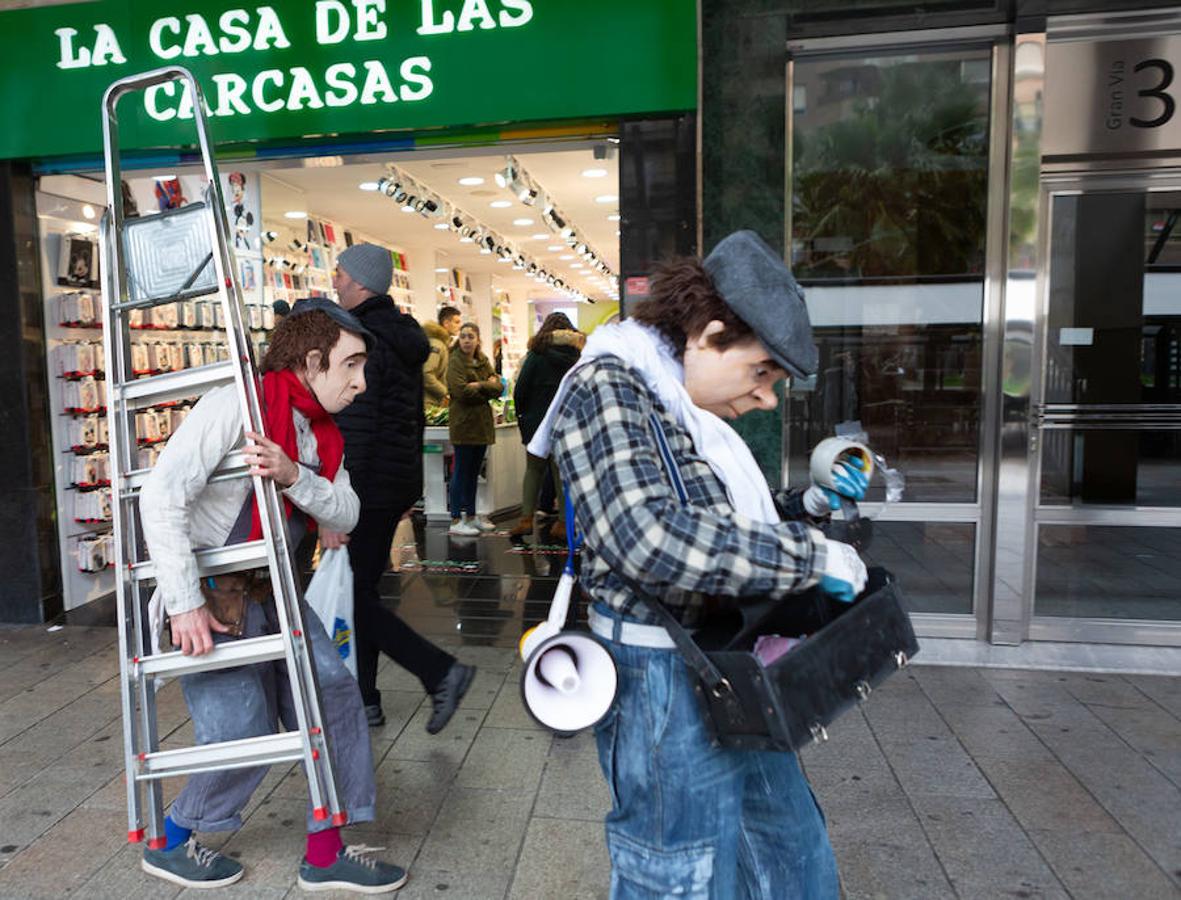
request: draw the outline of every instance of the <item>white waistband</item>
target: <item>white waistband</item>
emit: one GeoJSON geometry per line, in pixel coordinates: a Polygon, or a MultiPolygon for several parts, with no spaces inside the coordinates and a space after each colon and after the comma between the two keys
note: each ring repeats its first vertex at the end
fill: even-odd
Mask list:
{"type": "MultiPolygon", "coordinates": [[[[664,627],[625,621],[619,624],[621,629],[619,639],[622,644],[655,649],[675,649],[676,645],[664,627]]],[[[615,619],[597,612],[592,605],[588,613],[588,624],[593,633],[608,640],[615,640],[615,628],[617,623],[615,619]]]]}

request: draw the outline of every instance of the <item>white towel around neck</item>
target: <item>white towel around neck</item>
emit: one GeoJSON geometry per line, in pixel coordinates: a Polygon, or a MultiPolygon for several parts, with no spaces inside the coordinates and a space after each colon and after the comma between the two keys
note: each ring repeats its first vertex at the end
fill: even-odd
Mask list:
{"type": "Polygon", "coordinates": [[[578,369],[598,358],[614,356],[636,372],[689,435],[695,448],[721,481],[735,511],[751,519],[764,522],[776,522],[780,520],[765,478],[748,447],[734,429],[718,416],[695,405],[685,387],[683,365],[675,356],[669,343],[655,330],[631,319],[620,323],[601,326],[590,335],[579,361],[564,377],[537,431],[527,448],[529,453],[544,458],[550,455],[553,424],[571,378],[578,369]]]}

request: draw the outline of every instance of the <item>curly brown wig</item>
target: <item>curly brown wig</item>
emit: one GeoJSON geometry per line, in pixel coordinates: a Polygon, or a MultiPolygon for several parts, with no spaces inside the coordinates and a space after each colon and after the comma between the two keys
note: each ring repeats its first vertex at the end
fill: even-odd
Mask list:
{"type": "Polygon", "coordinates": [[[305,365],[307,354],[314,350],[320,351],[320,369],[325,372],[329,367],[329,354],[340,338],[341,327],[323,311],[312,310],[298,315],[287,315],[277,324],[272,336],[270,346],[260,366],[262,372],[277,371],[288,369],[298,370],[305,365]]]}
{"type": "Polygon", "coordinates": [[[720,321],[726,328],[709,339],[711,345],[720,351],[755,336],[753,330],[729,308],[714,287],[712,280],[699,259],[695,257],[681,257],[670,260],[658,267],[651,279],[649,297],[637,304],[630,313],[631,318],[657,329],[672,345],[678,357],[682,356],[689,339],[702,333],[712,320],[720,321]]]}

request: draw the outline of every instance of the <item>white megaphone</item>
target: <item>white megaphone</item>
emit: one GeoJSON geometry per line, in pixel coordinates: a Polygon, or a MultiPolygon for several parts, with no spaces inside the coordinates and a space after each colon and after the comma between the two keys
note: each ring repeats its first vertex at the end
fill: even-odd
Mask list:
{"type": "Polygon", "coordinates": [[[597,636],[582,631],[563,631],[575,580],[572,568],[569,564],[560,579],[546,620],[525,633],[520,640],[519,648],[525,667],[521,683],[522,698],[527,711],[542,726],[562,734],[571,734],[597,724],[609,711],[615,699],[618,685],[618,674],[610,652],[597,636]]]}

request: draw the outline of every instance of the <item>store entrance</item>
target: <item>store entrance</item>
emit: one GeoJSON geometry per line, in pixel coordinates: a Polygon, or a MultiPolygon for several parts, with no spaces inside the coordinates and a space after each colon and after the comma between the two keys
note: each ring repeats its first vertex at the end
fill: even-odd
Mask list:
{"type": "Polygon", "coordinates": [[[1033,407],[1031,442],[1034,478],[1030,495],[1034,568],[1031,638],[1174,644],[1181,640],[1181,464],[1181,180],[1167,185],[1091,180],[1053,184],[1044,197],[1049,238],[1047,280],[1037,343],[1043,355],[1042,380],[1033,407]]]}

